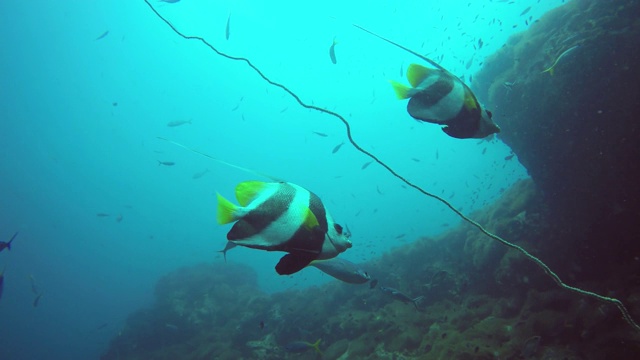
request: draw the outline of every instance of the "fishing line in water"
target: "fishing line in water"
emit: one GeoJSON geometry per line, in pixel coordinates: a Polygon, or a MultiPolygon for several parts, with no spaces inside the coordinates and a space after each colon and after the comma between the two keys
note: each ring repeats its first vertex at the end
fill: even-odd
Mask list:
{"type": "MultiPolygon", "coordinates": [[[[621,313],[625,321],[637,331],[640,331],[640,326],[635,322],[626,308],[620,300],[568,285],[541,260],[521,247],[506,240],[497,235],[490,232],[481,225],[468,217],[443,198],[427,191],[405,178],[373,154],[359,146],[353,138],[350,124],[343,116],[333,111],[304,103],[299,96],[285,86],[271,80],[249,60],[245,58],[232,56],[221,52],[203,38],[198,36],[189,36],[182,33],[166,19],[150,4],[148,0],[144,0],[151,10],[178,35],[187,40],[195,40],[199,41],[220,56],[231,60],[243,62],[252,69],[265,81],[271,85],[280,88],[292,97],[302,107],[313,110],[335,117],[344,124],[348,140],[355,149],[371,159],[384,168],[392,175],[407,185],[423,194],[440,202],[469,224],[475,227],[484,234],[508,247],[518,251],[531,261],[538,265],[559,287],[606,303],[615,305],[621,313]]],[[[190,151],[245,171],[246,169],[230,164],[201,152],[164,138],[160,138],[190,151]]],[[[361,29],[358,25],[353,25],[361,29]]]]}

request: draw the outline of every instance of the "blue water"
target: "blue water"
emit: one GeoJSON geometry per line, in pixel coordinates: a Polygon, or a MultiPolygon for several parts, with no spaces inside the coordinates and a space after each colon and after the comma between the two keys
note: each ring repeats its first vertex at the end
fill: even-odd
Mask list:
{"type": "MultiPolygon", "coordinates": [[[[184,265],[223,260],[217,251],[225,247],[227,227],[215,224],[216,191],[231,199],[237,182],[259,178],[157,139],[162,136],[229,162],[294,182],[318,194],[337,222],[350,226],[354,247],[340,256],[353,261],[368,260],[418,237],[436,235],[460,223],[456,215],[437,202],[401,186],[401,182],[376,163],[361,171],[368,159],[348,143],[344,127],[337,119],[302,107],[280,89],[269,85],[245,64],[220,57],[199,42],[182,40],[141,1],[122,1],[0,2],[0,140],[4,151],[0,152],[0,240],[7,241],[16,230],[20,232],[11,249],[0,253],[0,268],[6,268],[3,294],[0,303],[0,359],[96,359],[122,327],[127,314],[151,303],[154,284],[162,275],[184,265]],[[35,308],[30,274],[43,295],[35,308]],[[168,121],[191,120],[192,124],[168,128],[168,121]],[[158,166],[158,160],[175,162],[174,166],[158,166]],[[193,179],[194,174],[209,169],[202,178],[193,179]],[[333,148],[344,141],[345,145],[334,155],[333,148]]],[[[304,101],[342,114],[351,123],[354,140],[409,180],[446,199],[466,214],[496,199],[504,188],[528,175],[516,159],[504,161],[510,150],[499,141],[457,140],[446,136],[437,126],[413,121],[406,112],[406,102],[396,100],[387,80],[404,81],[399,71],[420,60],[350,26],[352,21],[440,61],[442,66],[466,79],[480,69],[482,60],[500,48],[511,34],[527,29],[524,18],[537,18],[564,1],[516,1],[516,5],[497,1],[408,1],[402,2],[332,1],[303,5],[299,2],[216,2],[183,0],[175,4],[151,3],[182,32],[203,37],[226,54],[248,58],[269,78],[288,87],[304,101]],[[337,65],[331,63],[328,52],[335,37],[337,65]],[[224,32],[229,13],[231,17],[229,41],[224,32]],[[485,45],[480,50],[473,47],[481,37],[485,45]]],[[[330,278],[311,268],[291,276],[278,276],[273,268],[282,254],[239,248],[229,251],[227,260],[251,265],[258,271],[261,287],[270,292],[325,283],[330,278]]]]}

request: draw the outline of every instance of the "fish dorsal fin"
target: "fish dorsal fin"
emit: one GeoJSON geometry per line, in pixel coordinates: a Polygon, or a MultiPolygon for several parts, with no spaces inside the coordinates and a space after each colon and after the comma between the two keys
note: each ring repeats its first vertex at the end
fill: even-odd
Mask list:
{"type": "Polygon", "coordinates": [[[302,225],[308,230],[312,230],[319,226],[319,223],[314,213],[306,206],[304,206],[303,211],[304,220],[302,225]]]}
{"type": "Polygon", "coordinates": [[[235,191],[236,198],[241,207],[245,207],[254,200],[259,193],[265,188],[266,183],[261,181],[245,181],[237,185],[235,191]]]}
{"type": "Polygon", "coordinates": [[[416,87],[434,71],[434,69],[431,69],[418,64],[412,63],[414,64],[410,64],[407,70],[407,78],[412,87],[416,87]]]}

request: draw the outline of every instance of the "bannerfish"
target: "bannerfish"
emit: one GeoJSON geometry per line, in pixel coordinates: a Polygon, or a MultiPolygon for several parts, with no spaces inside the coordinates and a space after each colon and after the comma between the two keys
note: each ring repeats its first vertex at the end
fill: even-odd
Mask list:
{"type": "Polygon", "coordinates": [[[190,119],[188,120],[177,120],[168,122],[167,125],[169,127],[175,127],[187,124],[192,124],[192,120],[190,119]]]}
{"type": "Polygon", "coordinates": [[[575,45],[575,46],[569,48],[561,53],[552,65],[548,68],[542,71],[541,73],[543,73],[548,72],[552,77],[554,74],[556,65],[560,62],[559,61],[565,57],[579,47],[579,45],[575,45]]]}
{"type": "Polygon", "coordinates": [[[329,54],[331,61],[333,64],[337,64],[337,61],[335,53],[335,45],[339,43],[338,42],[334,37],[332,44],[329,49],[329,54]]]}
{"type": "Polygon", "coordinates": [[[218,207],[217,220],[219,224],[235,223],[227,235],[228,240],[242,246],[269,251],[281,251],[289,253],[282,257],[274,269],[281,275],[289,275],[297,272],[313,261],[333,258],[352,246],[350,239],[351,234],[335,222],[317,195],[297,185],[287,182],[272,182],[248,181],[238,184],[235,190],[236,198],[240,206],[234,204],[218,194],[218,207]]]}
{"type": "Polygon", "coordinates": [[[364,284],[370,280],[369,274],[357,265],[347,260],[338,258],[327,259],[329,260],[314,260],[309,265],[317,268],[327,274],[341,281],[352,284],[364,284]]]}
{"type": "Polygon", "coordinates": [[[434,69],[428,68],[418,64],[410,64],[407,70],[407,77],[412,87],[409,87],[394,81],[390,81],[399,99],[410,99],[407,108],[409,114],[417,120],[445,126],[441,129],[449,136],[460,139],[473,138],[483,138],[491,134],[500,132],[498,125],[493,122],[491,112],[483,108],[469,87],[456,76],[434,61],[420,54],[357,25],[352,25],[376,37],[416,56],[430,64],[434,69]]]}
{"type": "Polygon", "coordinates": [[[385,287],[381,286],[380,289],[382,292],[391,296],[395,299],[401,301],[405,303],[413,303],[417,311],[418,310],[418,304],[422,301],[424,297],[423,296],[419,296],[413,299],[396,289],[388,287],[385,287]]]}
{"type": "Polygon", "coordinates": [[[303,353],[313,348],[318,354],[323,355],[319,348],[319,346],[321,339],[318,339],[314,344],[304,341],[295,341],[288,344],[284,347],[285,351],[292,353],[303,353]]]}
{"type": "Polygon", "coordinates": [[[229,40],[230,34],[230,20],[231,14],[229,14],[228,17],[226,24],[225,35],[226,40],[229,40]]]}
{"type": "Polygon", "coordinates": [[[175,165],[175,163],[174,162],[166,161],[159,161],[158,159],[158,165],[171,166],[175,165]]]}
{"type": "Polygon", "coordinates": [[[228,251],[238,246],[236,243],[230,241],[229,240],[223,250],[219,250],[216,252],[221,252],[223,255],[225,263],[227,262],[226,255],[227,251],[228,251]]]}
{"type": "Polygon", "coordinates": [[[410,99],[407,108],[410,115],[417,120],[446,126],[442,130],[449,136],[460,139],[473,138],[483,138],[491,134],[499,132],[500,128],[493,122],[491,112],[483,109],[478,101],[467,85],[447,71],[428,68],[418,64],[410,64],[407,70],[407,77],[411,87],[392,81],[391,82],[398,99],[410,99]]]}
{"type": "Polygon", "coordinates": [[[16,232],[8,242],[6,242],[0,241],[0,252],[4,250],[6,248],[7,250],[11,250],[11,244],[18,234],[18,232],[16,232]]]}

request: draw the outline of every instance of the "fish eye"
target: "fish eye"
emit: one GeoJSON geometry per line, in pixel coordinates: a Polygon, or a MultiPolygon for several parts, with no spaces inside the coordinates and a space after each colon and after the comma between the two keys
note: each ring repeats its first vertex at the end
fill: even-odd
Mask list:
{"type": "Polygon", "coordinates": [[[334,224],[334,227],[337,232],[341,235],[343,231],[343,230],[342,226],[338,224],[334,224]]]}
{"type": "Polygon", "coordinates": [[[487,113],[490,119],[492,119],[492,112],[488,110],[486,110],[487,113]]]}

